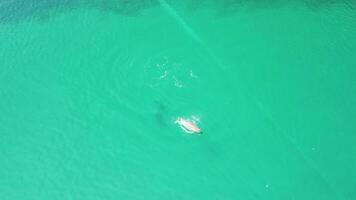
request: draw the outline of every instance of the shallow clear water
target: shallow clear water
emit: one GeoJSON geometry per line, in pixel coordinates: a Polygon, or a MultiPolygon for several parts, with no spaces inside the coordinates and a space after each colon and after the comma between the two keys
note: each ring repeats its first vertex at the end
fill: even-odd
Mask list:
{"type": "Polygon", "coordinates": [[[110,1],[46,1],[0,0],[0,196],[2,200],[27,199],[332,199],[354,199],[356,182],[356,135],[355,115],[356,109],[356,14],[354,1],[315,1],[311,3],[300,1],[284,2],[210,0],[200,4],[193,0],[177,1],[162,0],[110,1]],[[203,135],[186,135],[174,122],[177,117],[199,117],[203,135]]]}

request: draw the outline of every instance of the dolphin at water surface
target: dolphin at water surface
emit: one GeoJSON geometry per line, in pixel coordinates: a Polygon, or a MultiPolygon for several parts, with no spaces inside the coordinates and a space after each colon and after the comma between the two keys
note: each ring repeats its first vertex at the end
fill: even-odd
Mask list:
{"type": "Polygon", "coordinates": [[[176,123],[186,132],[192,134],[200,134],[201,132],[201,130],[193,120],[185,119],[180,117],[179,116],[175,122],[176,123]]]}

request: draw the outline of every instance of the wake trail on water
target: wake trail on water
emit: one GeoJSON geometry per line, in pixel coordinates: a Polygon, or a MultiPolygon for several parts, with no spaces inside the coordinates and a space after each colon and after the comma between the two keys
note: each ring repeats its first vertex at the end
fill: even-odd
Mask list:
{"type": "Polygon", "coordinates": [[[215,64],[217,65],[220,72],[223,72],[224,66],[220,60],[215,55],[201,38],[188,24],[178,13],[171,5],[164,0],[159,0],[160,5],[184,30],[187,34],[189,36],[198,44],[202,47],[208,56],[211,57],[215,64]]]}
{"type": "Polygon", "coordinates": [[[181,16],[180,18],[180,16],[175,9],[170,6],[165,0],[159,0],[160,4],[170,16],[174,18],[183,28],[190,37],[194,40],[201,45],[205,45],[205,43],[203,41],[196,33],[185,21],[181,16]]]}
{"type": "MultiPolygon", "coordinates": [[[[219,71],[223,77],[229,77],[224,72],[224,66],[220,60],[210,49],[207,45],[201,38],[186,22],[177,12],[177,11],[164,0],[159,0],[160,4],[165,11],[174,19],[195,42],[200,45],[208,56],[211,57],[214,62],[218,67],[219,71]]],[[[320,172],[301,151],[296,143],[274,122],[277,120],[273,119],[267,110],[263,108],[262,104],[254,98],[252,98],[261,112],[266,116],[280,133],[282,138],[288,142],[297,152],[301,157],[306,164],[312,171],[318,175],[320,179],[326,186],[328,188],[337,196],[339,195],[335,191],[330,185],[326,178],[320,172]]],[[[227,83],[229,88],[230,84],[227,83]]]]}

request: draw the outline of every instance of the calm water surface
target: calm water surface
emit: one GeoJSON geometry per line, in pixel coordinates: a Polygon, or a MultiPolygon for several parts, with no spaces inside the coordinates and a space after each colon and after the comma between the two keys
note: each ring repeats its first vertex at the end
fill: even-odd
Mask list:
{"type": "Polygon", "coordinates": [[[95,199],[232,199],[331,199],[356,199],[356,124],[356,1],[330,1],[263,1],[215,0],[201,1],[150,0],[118,1],[0,0],[0,200],[95,199]],[[186,135],[173,121],[178,117],[199,117],[203,135],[186,135]]]}

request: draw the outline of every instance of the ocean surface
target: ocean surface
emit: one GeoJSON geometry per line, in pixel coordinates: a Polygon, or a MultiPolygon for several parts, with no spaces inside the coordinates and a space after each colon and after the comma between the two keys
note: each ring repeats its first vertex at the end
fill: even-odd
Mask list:
{"type": "Polygon", "coordinates": [[[256,200],[261,199],[300,200],[356,200],[356,0],[277,1],[209,0],[99,0],[0,0],[0,200],[155,200],[159,199],[184,200],[256,200]],[[202,134],[187,134],[174,122],[178,117],[198,119],[202,134]]]}

